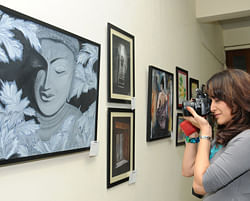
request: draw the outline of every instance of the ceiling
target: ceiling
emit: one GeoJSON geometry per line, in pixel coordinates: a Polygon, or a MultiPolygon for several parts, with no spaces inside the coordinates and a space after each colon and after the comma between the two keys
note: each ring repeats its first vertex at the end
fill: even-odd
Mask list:
{"type": "Polygon", "coordinates": [[[250,27],[250,16],[246,17],[236,18],[235,19],[223,20],[219,21],[219,22],[221,26],[224,30],[231,29],[246,27],[250,27]]]}

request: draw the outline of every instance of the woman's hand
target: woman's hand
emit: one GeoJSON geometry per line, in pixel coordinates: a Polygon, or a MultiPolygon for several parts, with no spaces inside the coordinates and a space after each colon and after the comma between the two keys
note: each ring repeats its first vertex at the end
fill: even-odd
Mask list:
{"type": "Polygon", "coordinates": [[[187,109],[192,115],[193,116],[184,116],[184,119],[188,120],[191,123],[196,127],[200,129],[202,131],[204,131],[200,133],[211,133],[211,127],[208,122],[205,118],[198,115],[193,108],[188,106],[187,109]]]}

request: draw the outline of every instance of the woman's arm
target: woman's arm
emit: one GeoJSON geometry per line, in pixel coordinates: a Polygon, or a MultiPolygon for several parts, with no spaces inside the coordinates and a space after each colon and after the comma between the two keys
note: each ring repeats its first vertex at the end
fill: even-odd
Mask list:
{"type": "MultiPolygon", "coordinates": [[[[195,161],[194,172],[193,188],[196,193],[202,195],[206,194],[206,192],[203,185],[203,176],[205,173],[210,164],[209,159],[210,150],[211,144],[210,140],[206,139],[200,139],[200,140],[196,157],[195,161]]],[[[209,125],[206,129],[204,128],[201,129],[200,135],[203,136],[210,136],[211,138],[211,128],[209,125]]]]}
{"type": "MultiPolygon", "coordinates": [[[[197,143],[186,143],[184,153],[182,164],[182,175],[186,177],[190,177],[194,175],[194,167],[195,161],[197,150],[197,143]]],[[[198,133],[196,132],[189,136],[190,138],[194,138],[198,137],[198,133]]]]}
{"type": "MultiPolygon", "coordinates": [[[[211,144],[210,140],[205,139],[201,139],[199,143],[195,160],[194,169],[193,190],[194,188],[195,193],[203,195],[207,193],[206,192],[203,185],[202,178],[210,164],[209,160],[210,148],[211,144]]],[[[193,108],[187,106],[187,110],[192,114],[192,117],[186,117],[184,118],[188,120],[195,126],[200,129],[200,136],[207,136],[211,137],[212,136],[212,132],[211,127],[206,119],[200,116],[195,112],[193,108]]]]}
{"type": "MultiPolygon", "coordinates": [[[[219,156],[213,162],[206,171],[205,175],[203,177],[203,184],[207,192],[215,192],[228,184],[241,175],[244,177],[243,174],[248,172],[250,168],[250,156],[249,158],[250,152],[249,146],[250,138],[250,129],[249,129],[239,134],[230,141],[219,156]]],[[[250,189],[248,183],[246,188],[250,189]]],[[[250,190],[247,192],[250,193],[250,190]]]]}
{"type": "Polygon", "coordinates": [[[157,108],[156,106],[157,110],[160,106],[160,103],[161,99],[160,101],[161,96],[160,98],[161,94],[161,91],[158,95],[157,100],[157,108]]]}

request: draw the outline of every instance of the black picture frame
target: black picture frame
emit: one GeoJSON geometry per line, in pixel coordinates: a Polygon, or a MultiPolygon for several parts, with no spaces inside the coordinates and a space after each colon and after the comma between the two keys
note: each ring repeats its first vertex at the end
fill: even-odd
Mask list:
{"type": "Polygon", "coordinates": [[[188,100],[188,71],[183,69],[179,67],[176,67],[176,103],[177,109],[182,109],[182,102],[188,100]]]}
{"type": "Polygon", "coordinates": [[[131,103],[132,98],[135,96],[135,80],[134,76],[135,70],[135,56],[134,49],[135,47],[134,36],[110,23],[108,23],[108,65],[108,102],[125,103],[131,103]]]}
{"type": "Polygon", "coordinates": [[[171,73],[151,65],[150,64],[148,75],[148,97],[147,120],[147,141],[151,141],[160,139],[170,137],[173,130],[173,100],[174,92],[173,94],[174,88],[173,90],[174,84],[174,75],[171,73]],[[161,90],[161,85],[163,87],[161,90]]]}
{"type": "Polygon", "coordinates": [[[2,54],[0,60],[0,114],[0,138],[5,141],[0,146],[0,150],[6,150],[0,153],[0,164],[13,163],[82,151],[90,149],[91,141],[95,141],[97,137],[98,97],[99,90],[100,44],[34,18],[0,5],[0,21],[2,34],[0,50],[2,54]]]}
{"type": "Polygon", "coordinates": [[[199,80],[193,78],[189,78],[189,99],[194,98],[196,98],[196,89],[199,88],[199,80]]]}
{"type": "Polygon", "coordinates": [[[112,108],[108,108],[108,128],[107,137],[108,141],[107,142],[107,188],[110,188],[122,183],[128,181],[130,175],[135,168],[135,110],[125,109],[112,108]]]}
{"type": "Polygon", "coordinates": [[[177,113],[176,120],[176,146],[184,145],[185,143],[185,134],[182,130],[180,126],[181,123],[185,120],[182,113],[177,113]]]}

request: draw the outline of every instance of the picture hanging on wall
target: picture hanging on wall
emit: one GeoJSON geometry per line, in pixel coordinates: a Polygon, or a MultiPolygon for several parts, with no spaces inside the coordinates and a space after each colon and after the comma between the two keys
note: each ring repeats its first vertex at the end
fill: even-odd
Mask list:
{"type": "Polygon", "coordinates": [[[129,180],[129,176],[134,169],[135,165],[135,150],[134,152],[135,146],[135,110],[126,109],[108,108],[108,135],[107,158],[107,189],[124,182],[129,180]]]}
{"type": "Polygon", "coordinates": [[[190,81],[189,83],[190,91],[189,89],[190,94],[190,98],[189,96],[190,100],[192,98],[196,98],[196,89],[199,88],[199,80],[192,78],[190,78],[189,81],[190,81]]]}
{"type": "Polygon", "coordinates": [[[176,67],[176,95],[177,105],[177,109],[182,109],[182,102],[188,100],[188,71],[185,70],[179,67],[176,67]]]}
{"type": "Polygon", "coordinates": [[[206,91],[206,85],[204,84],[202,84],[201,89],[201,90],[204,94],[206,91]]]}
{"type": "Polygon", "coordinates": [[[173,74],[153,66],[149,66],[148,85],[148,98],[147,121],[147,141],[151,141],[163,138],[170,137],[173,130],[173,74]]]}
{"type": "Polygon", "coordinates": [[[119,28],[109,23],[108,24],[108,102],[127,103],[131,103],[131,99],[135,96],[134,75],[135,68],[134,66],[135,62],[134,53],[134,36],[119,28]]]}
{"type": "Polygon", "coordinates": [[[90,148],[91,141],[96,140],[97,134],[97,124],[99,77],[100,55],[100,45],[94,42],[54,26],[38,20],[5,7],[0,6],[0,88],[0,164],[15,162],[34,159],[86,150],[90,148]]]}
{"type": "Polygon", "coordinates": [[[185,134],[182,130],[180,126],[181,123],[185,120],[182,113],[177,113],[176,128],[176,146],[177,146],[185,144],[185,134]]]}

